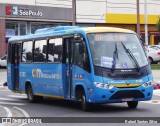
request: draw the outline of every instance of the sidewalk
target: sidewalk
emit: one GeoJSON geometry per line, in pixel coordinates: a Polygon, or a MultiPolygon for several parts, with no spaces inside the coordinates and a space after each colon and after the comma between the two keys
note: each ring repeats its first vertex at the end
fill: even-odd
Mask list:
{"type": "Polygon", "coordinates": [[[0,86],[2,86],[7,80],[7,76],[6,69],[0,69],[0,86]]]}
{"type": "Polygon", "coordinates": [[[153,79],[155,83],[159,83],[160,85],[160,70],[152,70],[153,78],[153,79]]]}

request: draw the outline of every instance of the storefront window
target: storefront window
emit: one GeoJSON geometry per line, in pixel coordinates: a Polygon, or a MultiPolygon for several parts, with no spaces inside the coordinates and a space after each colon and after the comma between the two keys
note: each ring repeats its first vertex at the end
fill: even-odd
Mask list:
{"type": "Polygon", "coordinates": [[[26,28],[27,30],[26,26],[26,22],[20,22],[20,35],[25,35],[26,33],[26,28]]]}
{"type": "Polygon", "coordinates": [[[38,29],[46,28],[59,26],[63,26],[70,25],[69,23],[53,23],[55,24],[49,23],[44,23],[36,22],[32,22],[31,25],[31,33],[36,33],[34,32],[38,29]]]}
{"type": "Polygon", "coordinates": [[[18,22],[8,21],[6,23],[6,36],[13,36],[18,35],[18,22]]]}
{"type": "Polygon", "coordinates": [[[154,44],[156,45],[160,45],[160,35],[155,35],[155,36],[154,40],[155,38],[154,44]]]}
{"type": "Polygon", "coordinates": [[[26,34],[27,25],[26,27],[26,22],[16,21],[7,21],[6,24],[6,36],[10,36],[9,37],[11,36],[24,35],[26,34]]]}
{"type": "Polygon", "coordinates": [[[76,23],[76,26],[83,27],[95,27],[95,24],[93,24],[87,23],[89,24],[81,23],[76,23]]]}

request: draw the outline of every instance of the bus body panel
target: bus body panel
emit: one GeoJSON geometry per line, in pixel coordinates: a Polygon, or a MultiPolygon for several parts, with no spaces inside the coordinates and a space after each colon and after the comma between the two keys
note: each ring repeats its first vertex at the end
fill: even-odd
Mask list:
{"type": "Polygon", "coordinates": [[[62,64],[41,64],[35,63],[37,64],[20,64],[20,76],[21,90],[24,91],[25,91],[25,87],[26,81],[30,81],[33,89],[34,93],[38,95],[45,94],[59,96],[64,96],[63,91],[62,73],[62,64]]]}
{"type": "Polygon", "coordinates": [[[83,69],[75,65],[73,65],[72,67],[73,75],[72,73],[73,79],[73,85],[74,89],[73,87],[74,91],[73,89],[74,95],[75,97],[75,89],[77,85],[81,85],[84,89],[85,93],[87,94],[86,97],[87,101],[89,100],[88,97],[89,99],[88,95],[91,95],[88,93],[92,91],[88,90],[88,89],[92,89],[93,87],[92,81],[93,83],[92,79],[93,81],[93,76],[91,76],[91,73],[89,73],[83,69]]]}
{"type": "Polygon", "coordinates": [[[8,87],[10,90],[14,90],[13,85],[13,80],[14,82],[13,76],[14,78],[14,74],[13,70],[14,72],[14,67],[12,66],[15,66],[11,64],[7,64],[7,83],[8,87]]]}

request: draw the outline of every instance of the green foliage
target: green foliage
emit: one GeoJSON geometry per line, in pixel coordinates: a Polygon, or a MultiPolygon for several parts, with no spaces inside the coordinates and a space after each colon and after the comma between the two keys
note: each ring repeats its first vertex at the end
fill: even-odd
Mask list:
{"type": "Polygon", "coordinates": [[[152,70],[160,70],[160,64],[152,64],[151,67],[152,70]]]}
{"type": "Polygon", "coordinates": [[[157,28],[159,32],[160,30],[160,17],[158,17],[158,20],[156,24],[156,28],[157,28]]]}

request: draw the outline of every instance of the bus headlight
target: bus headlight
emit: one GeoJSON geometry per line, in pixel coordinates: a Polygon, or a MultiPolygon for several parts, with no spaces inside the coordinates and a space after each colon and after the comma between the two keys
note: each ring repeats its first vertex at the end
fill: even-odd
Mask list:
{"type": "Polygon", "coordinates": [[[153,81],[149,81],[147,82],[142,84],[142,86],[146,88],[155,84],[154,83],[153,81]]]}
{"type": "Polygon", "coordinates": [[[115,86],[111,85],[98,82],[94,82],[94,85],[99,88],[107,89],[111,89],[115,86]]]}

